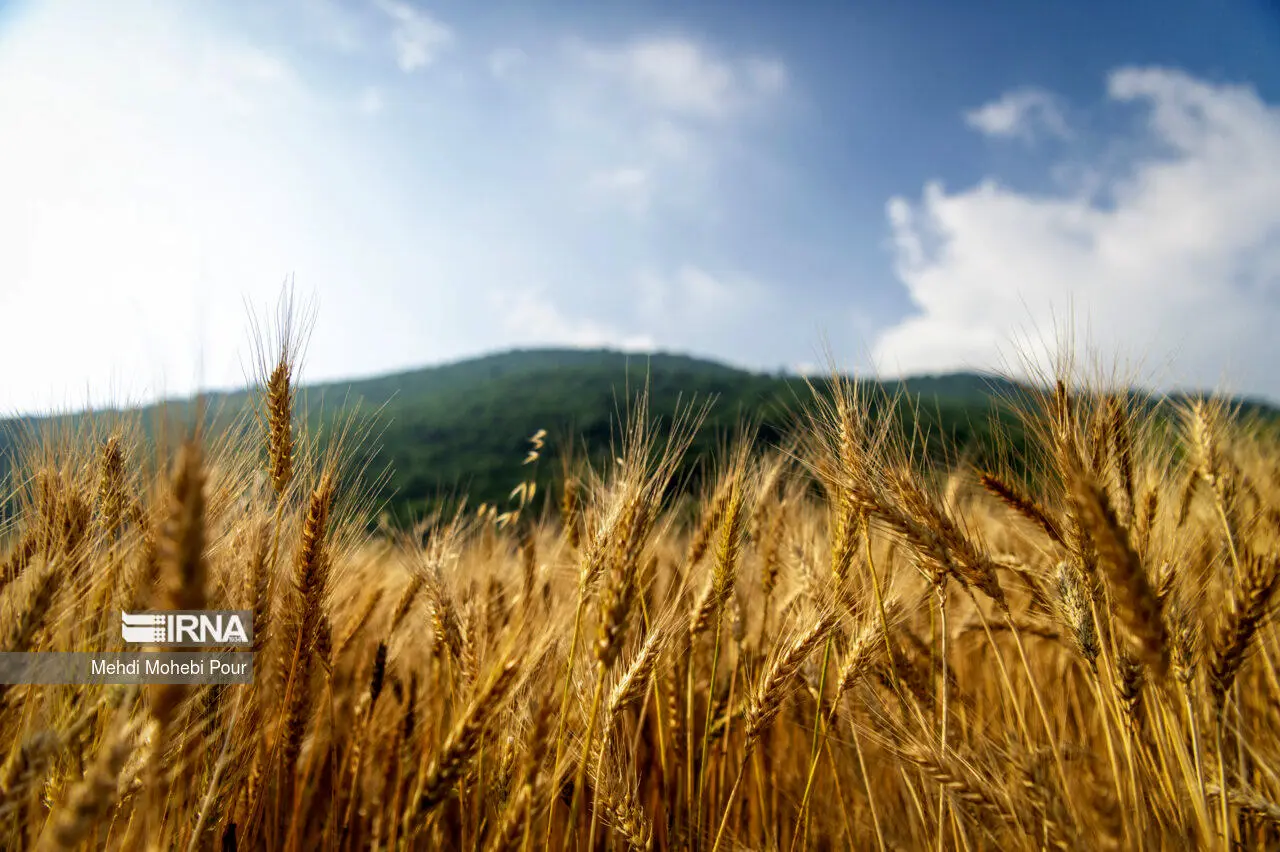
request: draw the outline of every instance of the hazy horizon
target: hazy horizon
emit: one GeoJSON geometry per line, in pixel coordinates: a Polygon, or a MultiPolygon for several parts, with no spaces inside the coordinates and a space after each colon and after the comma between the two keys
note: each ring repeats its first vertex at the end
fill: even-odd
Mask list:
{"type": "MultiPolygon", "coordinates": [[[[540,347],[518,347],[466,355],[438,362],[364,374],[311,379],[304,368],[297,378],[301,392],[323,386],[338,386],[378,380],[391,376],[452,367],[490,358],[519,354],[567,351],[625,356],[641,363],[654,356],[669,356],[716,364],[749,374],[800,378],[830,376],[833,372],[828,366],[811,365],[811,370],[799,370],[780,365],[774,369],[754,368],[712,357],[671,350],[625,350],[613,348],[544,346],[540,347]]],[[[257,381],[250,377],[236,383],[199,387],[175,393],[160,392],[144,398],[126,399],[101,398],[95,401],[19,411],[0,411],[0,421],[64,416],[86,413],[135,410],[155,405],[191,402],[202,395],[231,395],[252,391],[257,381]]],[[[890,376],[859,370],[837,369],[833,371],[856,379],[887,382],[970,376],[1016,381],[1044,385],[1043,377],[1015,374],[997,369],[961,369],[946,371],[932,371],[890,376]]],[[[1280,409],[1280,399],[1260,394],[1240,393],[1228,387],[1175,387],[1157,388],[1126,382],[1123,374],[1119,374],[1118,384],[1138,393],[1218,395],[1280,409]]],[[[1084,383],[1105,378],[1091,371],[1086,367],[1077,367],[1076,376],[1084,383]]]]}

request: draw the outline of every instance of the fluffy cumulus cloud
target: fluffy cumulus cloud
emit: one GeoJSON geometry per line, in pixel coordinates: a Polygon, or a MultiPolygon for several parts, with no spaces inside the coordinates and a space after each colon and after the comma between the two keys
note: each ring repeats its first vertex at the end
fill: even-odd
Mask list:
{"type": "Polygon", "coordinates": [[[1015,138],[1031,141],[1038,135],[1046,134],[1062,138],[1068,137],[1070,132],[1058,100],[1048,92],[1032,87],[1024,87],[1007,93],[998,99],[965,114],[966,123],[971,127],[989,136],[1015,138]]]}
{"type": "Polygon", "coordinates": [[[1109,76],[1108,97],[1146,114],[1146,136],[1120,173],[1098,171],[1076,191],[1049,195],[1020,192],[990,180],[954,192],[932,182],[916,202],[894,197],[888,205],[897,273],[918,310],[879,337],[874,352],[881,370],[897,372],[1005,366],[1048,358],[1046,349],[1064,342],[1122,360],[1152,383],[1253,388],[1280,394],[1274,330],[1280,322],[1280,107],[1265,102],[1252,87],[1210,84],[1168,68],[1125,68],[1109,76]]]}

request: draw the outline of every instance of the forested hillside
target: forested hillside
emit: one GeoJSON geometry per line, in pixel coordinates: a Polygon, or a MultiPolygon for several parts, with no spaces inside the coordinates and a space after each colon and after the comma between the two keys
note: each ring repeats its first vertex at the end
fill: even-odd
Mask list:
{"type": "MultiPolygon", "coordinates": [[[[679,480],[686,487],[697,488],[707,458],[725,445],[744,423],[754,424],[761,442],[779,444],[827,386],[825,381],[785,375],[748,372],[714,362],[676,355],[632,355],[604,350],[518,350],[440,366],[352,381],[304,386],[298,399],[311,425],[332,433],[333,418],[358,406],[365,427],[371,473],[388,473],[376,496],[399,518],[420,513],[431,505],[466,495],[472,505],[505,501],[515,485],[532,474],[545,494],[561,475],[560,459],[568,448],[576,459],[599,458],[609,451],[628,405],[647,387],[650,413],[669,423],[682,407],[711,405],[679,480]],[[532,434],[546,429],[545,447],[535,468],[523,466],[532,434]]],[[[872,398],[898,400],[894,413],[925,439],[928,454],[936,460],[989,465],[1001,459],[1016,468],[1021,464],[1022,432],[1007,403],[1021,394],[1018,386],[1000,378],[963,373],[866,384],[872,398]],[[993,442],[992,418],[1000,420],[1001,447],[993,442]]],[[[207,407],[227,420],[242,412],[249,396],[239,393],[209,395],[207,407]]],[[[17,437],[40,421],[26,417],[0,426],[0,454],[7,457],[17,437]]],[[[182,418],[190,401],[170,404],[169,417],[182,418]]],[[[154,424],[156,409],[144,412],[143,423],[154,424]]],[[[1250,405],[1248,410],[1268,413],[1266,406],[1250,405]]]]}

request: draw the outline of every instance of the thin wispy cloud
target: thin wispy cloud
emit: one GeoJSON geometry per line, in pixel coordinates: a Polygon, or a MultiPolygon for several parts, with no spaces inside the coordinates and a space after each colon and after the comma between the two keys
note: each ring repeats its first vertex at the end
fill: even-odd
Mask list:
{"type": "Polygon", "coordinates": [[[501,289],[490,293],[488,300],[504,330],[510,337],[513,345],[563,345],[588,348],[609,347],[629,351],[651,351],[657,347],[657,340],[651,334],[628,332],[618,327],[586,317],[574,316],[565,312],[542,287],[531,287],[523,289],[501,289]]]}
{"type": "Polygon", "coordinates": [[[404,72],[412,72],[426,67],[433,63],[443,51],[454,43],[455,37],[453,29],[435,18],[430,13],[404,0],[376,0],[377,5],[394,23],[390,38],[397,64],[404,72]]]}
{"type": "Polygon", "coordinates": [[[492,50],[487,56],[487,65],[492,76],[498,79],[508,79],[517,73],[519,69],[527,63],[529,57],[523,49],[512,47],[503,47],[492,50]]]}
{"type": "Polygon", "coordinates": [[[606,190],[630,202],[630,209],[647,209],[651,203],[706,206],[708,183],[716,179],[717,171],[727,167],[726,153],[758,132],[749,122],[767,115],[786,90],[787,72],[783,62],[751,55],[726,55],[691,37],[665,35],[610,43],[572,39],[565,47],[566,66],[552,85],[553,111],[564,132],[593,142],[589,155],[601,160],[587,177],[587,185],[595,191],[606,190]]]}
{"type": "Polygon", "coordinates": [[[574,44],[571,48],[585,72],[621,82],[631,94],[653,109],[689,118],[725,119],[782,92],[787,80],[785,65],[777,59],[749,56],[736,61],[727,60],[692,39],[675,36],[641,38],[624,44],[606,45],[574,44]]]}
{"type": "Polygon", "coordinates": [[[599,172],[592,175],[586,183],[589,191],[606,200],[622,203],[637,214],[642,215],[648,211],[654,187],[651,174],[647,169],[637,166],[624,166],[599,172]]]}
{"type": "Polygon", "coordinates": [[[361,93],[358,100],[358,109],[363,113],[370,116],[376,115],[382,112],[385,108],[385,99],[380,88],[371,86],[364,89],[361,93]]]}
{"type": "Polygon", "coordinates": [[[686,263],[666,272],[642,271],[634,279],[634,288],[637,295],[635,308],[637,315],[656,325],[681,312],[694,316],[709,331],[746,327],[767,323],[770,312],[779,309],[776,294],[759,282],[739,273],[716,273],[694,264],[686,263]]]}
{"type": "Polygon", "coordinates": [[[991,137],[1017,138],[1029,142],[1044,135],[1061,138],[1069,138],[1071,134],[1058,99],[1051,94],[1040,89],[1027,87],[1008,92],[998,99],[966,113],[964,117],[969,126],[991,137]]]}

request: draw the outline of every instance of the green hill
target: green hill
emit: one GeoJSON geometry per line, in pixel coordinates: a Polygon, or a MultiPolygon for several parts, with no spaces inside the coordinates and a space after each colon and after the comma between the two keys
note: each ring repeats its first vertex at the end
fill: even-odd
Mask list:
{"type": "MultiPolygon", "coordinates": [[[[467,493],[473,503],[503,501],[528,470],[521,467],[532,433],[547,429],[547,445],[538,472],[539,486],[547,486],[560,473],[556,458],[571,444],[576,456],[600,457],[609,447],[628,404],[647,383],[651,415],[670,423],[681,405],[714,401],[710,413],[689,454],[684,480],[696,487],[706,462],[746,420],[757,424],[763,441],[779,443],[802,408],[812,402],[813,392],[802,378],[748,372],[709,361],[674,355],[633,356],[605,350],[536,350],[510,352],[445,366],[357,382],[314,386],[308,392],[308,405],[332,408],[344,399],[360,398],[365,406],[381,407],[381,449],[373,466],[391,465],[391,485],[398,507],[419,510],[433,499],[467,493]]],[[[992,390],[1008,391],[1007,384],[975,375],[955,375],[906,381],[907,392],[922,395],[932,410],[923,414],[928,430],[949,436],[937,449],[973,446],[986,437],[992,390]]]]}
{"type": "MultiPolygon", "coordinates": [[[[670,354],[632,355],[606,350],[516,350],[451,364],[364,379],[307,386],[299,396],[313,424],[356,401],[365,414],[375,413],[373,471],[389,470],[386,486],[378,495],[398,515],[421,512],[432,503],[466,494],[472,503],[505,501],[512,488],[531,472],[522,465],[532,433],[546,429],[546,447],[535,473],[543,490],[559,475],[558,457],[571,443],[576,456],[602,457],[617,434],[621,416],[640,389],[648,385],[651,414],[669,424],[680,406],[714,399],[714,405],[690,453],[683,480],[696,487],[706,461],[746,421],[756,422],[763,441],[779,442],[804,406],[811,404],[814,393],[803,378],[749,372],[710,361],[670,354]]],[[[995,416],[1015,450],[1023,441],[1021,430],[1009,412],[993,401],[1019,392],[1017,385],[995,377],[964,373],[880,383],[892,395],[902,390],[915,404],[896,413],[929,439],[926,450],[937,459],[988,462],[995,451],[991,423],[995,416]]],[[[242,392],[210,395],[210,408],[234,415],[249,398],[242,392]]],[[[0,424],[0,457],[7,457],[16,430],[37,421],[26,418],[0,424]]]]}

